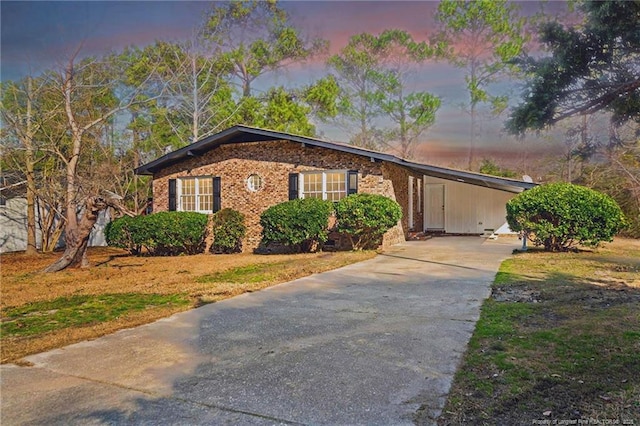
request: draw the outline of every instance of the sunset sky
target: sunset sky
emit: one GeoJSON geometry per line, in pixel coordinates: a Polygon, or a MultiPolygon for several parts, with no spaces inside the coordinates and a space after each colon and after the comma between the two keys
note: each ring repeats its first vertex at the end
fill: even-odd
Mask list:
{"type": "MultiPolygon", "coordinates": [[[[67,55],[83,42],[83,55],[98,54],[132,45],[144,46],[158,40],[179,40],[189,36],[202,17],[203,12],[212,6],[207,2],[177,1],[128,2],[124,1],[54,2],[4,1],[0,2],[1,23],[0,76],[3,81],[17,79],[29,73],[36,75],[47,69],[58,66],[67,55]]],[[[336,52],[346,44],[350,36],[363,32],[377,34],[386,29],[397,28],[407,30],[418,40],[425,40],[435,27],[433,16],[438,2],[421,1],[407,2],[381,1],[374,2],[354,1],[285,1],[280,4],[290,13],[293,23],[308,36],[329,39],[332,52],[336,52]]],[[[443,98],[443,105],[437,114],[436,123],[425,135],[425,145],[434,150],[462,150],[467,146],[469,133],[468,118],[459,105],[466,101],[463,72],[445,63],[431,62],[420,68],[415,75],[415,89],[427,90],[443,98]]],[[[322,77],[327,71],[322,61],[315,61],[257,82],[256,87],[273,85],[298,86],[322,77]]],[[[484,146],[506,151],[518,148],[518,144],[509,136],[501,134],[502,120],[487,120],[483,125],[482,134],[479,143],[484,146]]],[[[344,141],[349,137],[329,126],[318,126],[324,137],[344,141]]],[[[539,2],[522,2],[523,13],[531,13],[539,8],[539,2]]],[[[502,90],[512,89],[512,99],[517,100],[518,92],[514,84],[503,84],[502,90]]],[[[564,2],[552,2],[549,8],[561,11],[566,7],[564,2]]]]}

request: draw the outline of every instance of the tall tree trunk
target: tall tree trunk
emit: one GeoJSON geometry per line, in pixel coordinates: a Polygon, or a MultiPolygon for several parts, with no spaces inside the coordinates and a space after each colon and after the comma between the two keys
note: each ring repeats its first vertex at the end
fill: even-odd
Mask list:
{"type": "Polygon", "coordinates": [[[103,199],[99,197],[91,197],[86,200],[82,217],[79,223],[72,233],[68,233],[65,238],[66,244],[66,248],[61,258],[44,270],[44,272],[56,272],[64,269],[68,267],[85,267],[89,265],[86,256],[86,251],[90,234],[101,210],[104,210],[109,204],[103,199]]]}
{"type": "MultiPolygon", "coordinates": [[[[134,197],[134,210],[138,211],[141,205],[139,197],[139,179],[138,175],[134,173],[133,177],[134,197]]],[[[134,171],[140,164],[139,152],[134,141],[134,149],[133,151],[134,159],[133,158],[134,164],[134,171]]],[[[137,138],[137,130],[134,134],[134,140],[137,138]]],[[[145,199],[146,201],[146,196],[145,199]]]]}
{"type": "Polygon", "coordinates": [[[72,99],[74,72],[74,63],[72,58],[65,70],[64,80],[62,85],[64,97],[64,104],[68,122],[71,132],[72,146],[70,156],[66,164],[66,192],[65,221],[65,242],[67,249],[74,248],[74,244],[79,240],[78,217],[78,199],[77,201],[78,189],[76,183],[77,166],[80,158],[80,154],[84,129],[79,126],[72,109],[72,99]]]}
{"type": "Polygon", "coordinates": [[[41,249],[43,253],[53,252],[55,249],[57,244],[61,237],[63,231],[64,223],[60,218],[56,209],[45,203],[41,198],[38,202],[39,221],[41,232],[41,249]]]}
{"type": "Polygon", "coordinates": [[[36,240],[36,231],[35,196],[36,188],[35,184],[34,165],[33,139],[34,133],[32,119],[32,97],[33,93],[32,78],[28,76],[27,81],[27,95],[26,100],[27,104],[26,127],[26,133],[23,141],[25,148],[25,158],[27,186],[26,190],[27,206],[27,241],[26,254],[32,255],[37,253],[36,240]]]}
{"type": "Polygon", "coordinates": [[[359,113],[360,125],[360,131],[361,139],[359,143],[361,147],[372,149],[370,141],[371,136],[367,124],[367,109],[366,105],[363,100],[366,93],[366,86],[363,86],[360,91],[360,109],[359,113]]]}
{"type": "MultiPolygon", "coordinates": [[[[400,118],[399,122],[400,126],[400,132],[401,154],[401,158],[405,159],[409,158],[410,154],[410,143],[408,135],[406,113],[405,108],[406,107],[402,106],[400,110],[400,118]]],[[[406,105],[405,104],[403,94],[401,89],[400,94],[399,100],[401,105],[406,105]]]]}
{"type": "Polygon", "coordinates": [[[476,135],[476,113],[477,115],[476,107],[476,103],[472,101],[471,104],[470,114],[471,116],[470,143],[468,153],[468,170],[472,170],[473,165],[475,161],[475,149],[476,139],[475,141],[476,135]]]}
{"type": "Polygon", "coordinates": [[[240,79],[241,77],[242,85],[243,97],[245,98],[251,96],[251,78],[248,71],[246,65],[242,62],[237,63],[240,79]]]}
{"type": "Polygon", "coordinates": [[[67,179],[65,215],[65,243],[68,245],[77,240],[76,234],[78,230],[78,220],[77,216],[78,212],[77,191],[76,180],[76,171],[79,158],[80,137],[74,137],[74,153],[67,166],[67,170],[66,179],[67,179]],[[76,145],[78,153],[76,154],[76,145]]]}
{"type": "Polygon", "coordinates": [[[199,140],[199,114],[200,112],[198,96],[198,78],[197,71],[196,56],[192,55],[191,61],[192,81],[192,101],[194,106],[192,120],[192,138],[191,143],[194,143],[199,140]]]}
{"type": "Polygon", "coordinates": [[[36,219],[35,186],[35,180],[33,162],[33,153],[28,150],[25,154],[26,158],[26,171],[27,189],[26,193],[27,209],[27,240],[26,255],[32,255],[37,253],[36,238],[36,219]]]}
{"type": "MultiPolygon", "coordinates": [[[[468,154],[468,170],[472,170],[475,161],[476,125],[477,105],[479,101],[477,92],[478,86],[477,78],[478,58],[472,58],[470,66],[470,83],[468,83],[470,91],[470,115],[471,117],[470,142],[468,154]]],[[[474,27],[474,33],[476,30],[474,27]]]]}

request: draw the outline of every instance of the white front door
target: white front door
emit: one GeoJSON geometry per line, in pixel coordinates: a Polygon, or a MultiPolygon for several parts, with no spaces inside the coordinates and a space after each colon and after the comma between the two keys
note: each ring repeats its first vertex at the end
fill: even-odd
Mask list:
{"type": "Polygon", "coordinates": [[[445,224],[445,217],[444,190],[445,184],[424,184],[425,195],[424,198],[425,206],[424,210],[425,214],[424,218],[425,222],[424,226],[426,230],[444,230],[445,224]]]}

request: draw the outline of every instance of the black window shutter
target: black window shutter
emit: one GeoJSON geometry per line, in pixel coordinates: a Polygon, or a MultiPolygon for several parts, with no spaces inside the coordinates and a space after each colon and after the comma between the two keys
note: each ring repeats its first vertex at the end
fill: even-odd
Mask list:
{"type": "Polygon", "coordinates": [[[168,198],[168,207],[169,211],[176,211],[177,209],[176,198],[177,196],[176,191],[177,193],[176,179],[169,179],[168,198]]]}
{"type": "Polygon", "coordinates": [[[358,171],[356,170],[350,170],[347,174],[347,195],[356,194],[358,191],[358,171]]]}
{"type": "Polygon", "coordinates": [[[293,200],[299,198],[299,174],[297,173],[290,173],[289,176],[289,200],[293,200]]]}
{"type": "Polygon", "coordinates": [[[213,177],[213,211],[214,213],[220,210],[221,210],[221,178],[219,177],[213,177]]]}

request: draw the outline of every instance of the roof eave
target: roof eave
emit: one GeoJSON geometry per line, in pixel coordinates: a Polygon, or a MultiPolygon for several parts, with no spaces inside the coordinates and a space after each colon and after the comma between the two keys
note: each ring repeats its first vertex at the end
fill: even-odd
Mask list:
{"type": "Polygon", "coordinates": [[[330,149],[362,156],[370,157],[372,161],[387,161],[396,165],[408,168],[423,174],[448,180],[501,190],[513,193],[518,193],[536,186],[536,184],[468,172],[449,169],[408,161],[389,154],[382,153],[361,148],[307,137],[240,125],[236,125],[178,150],[167,154],[134,170],[137,175],[152,175],[157,171],[177,163],[192,156],[201,155],[210,150],[222,145],[231,143],[285,140],[315,147],[330,149]],[[241,140],[237,139],[239,135],[245,135],[241,140]]]}

